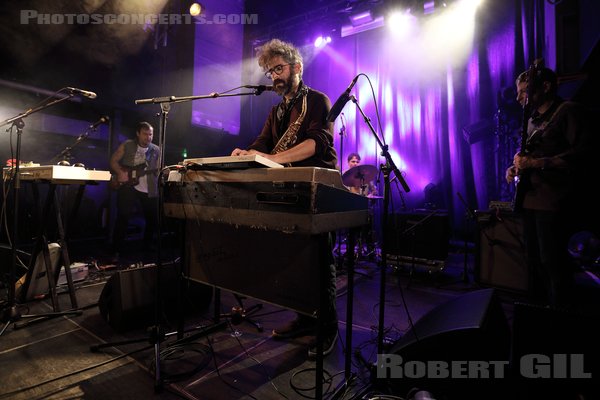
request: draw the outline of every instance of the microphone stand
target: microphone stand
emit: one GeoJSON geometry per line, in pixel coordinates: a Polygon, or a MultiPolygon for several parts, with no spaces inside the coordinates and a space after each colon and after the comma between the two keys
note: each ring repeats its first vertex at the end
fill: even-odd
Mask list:
{"type": "Polygon", "coordinates": [[[382,243],[381,266],[380,292],[379,307],[379,319],[377,345],[377,353],[383,355],[385,307],[385,295],[386,273],[388,241],[389,241],[387,233],[388,227],[388,213],[390,198],[390,173],[393,172],[405,192],[409,192],[410,188],[404,179],[401,173],[395,164],[388,150],[388,145],[383,143],[377,134],[371,122],[370,118],[366,116],[354,95],[350,95],[350,99],[356,106],[377,142],[382,150],[381,155],[385,157],[386,162],[381,168],[384,178],[384,191],[382,221],[382,243]]]}
{"type": "MultiPolygon", "coordinates": [[[[32,114],[50,107],[71,98],[75,95],[71,92],[70,94],[42,105],[35,107],[6,120],[0,123],[0,127],[11,124],[7,131],[15,127],[17,134],[17,140],[14,163],[12,170],[13,175],[12,180],[13,190],[12,194],[13,208],[12,225],[10,233],[10,237],[12,237],[11,250],[11,262],[9,266],[8,291],[7,305],[2,316],[2,321],[7,321],[0,331],[0,337],[10,324],[24,318],[38,318],[43,315],[21,315],[16,305],[16,291],[15,286],[16,274],[18,231],[18,220],[20,181],[20,163],[21,137],[25,124],[24,119],[32,114]]],[[[75,314],[81,313],[81,311],[68,311],[64,312],[57,312],[46,314],[45,317],[75,314]]],[[[35,264],[29,263],[33,266],[35,264]]],[[[32,254],[33,257],[37,256],[32,254]]]]}
{"type": "Polygon", "coordinates": [[[341,117],[342,127],[341,127],[339,132],[340,138],[340,172],[343,171],[343,166],[344,152],[343,147],[344,149],[344,140],[346,128],[344,122],[343,123],[344,115],[342,112],[341,117]]]}
{"type": "Polygon", "coordinates": [[[71,146],[67,146],[58,154],[51,158],[50,163],[51,164],[60,159],[70,162],[71,158],[71,150],[74,148],[87,138],[91,132],[95,132],[97,129],[97,127],[91,126],[86,129],[86,131],[78,136],[76,140],[71,146]]]}
{"type": "MultiPolygon", "coordinates": [[[[164,154],[165,156],[166,136],[168,115],[172,103],[177,103],[191,101],[201,99],[205,99],[251,95],[259,95],[267,89],[264,87],[259,87],[250,92],[223,94],[214,92],[208,95],[186,96],[181,97],[171,96],[167,96],[135,100],[135,104],[159,104],[161,108],[160,119],[159,142],[158,142],[160,157],[159,167],[158,202],[158,214],[157,219],[158,231],[156,273],[156,286],[154,316],[154,326],[149,329],[150,341],[154,348],[155,355],[154,372],[154,388],[157,393],[163,390],[163,381],[161,375],[160,348],[160,344],[166,336],[161,327],[160,316],[161,292],[162,248],[161,241],[163,220],[164,198],[164,193],[162,179],[165,166],[164,154]]],[[[180,328],[177,336],[179,340],[183,340],[183,332],[180,321],[180,328]]],[[[200,336],[205,335],[209,333],[212,329],[204,329],[196,335],[200,336]]],[[[181,269],[176,275],[181,279],[181,269]]]]}
{"type": "MultiPolygon", "coordinates": [[[[388,219],[388,210],[390,198],[390,173],[394,172],[395,176],[402,186],[405,192],[409,192],[410,189],[391,157],[388,150],[388,146],[382,142],[371,123],[370,118],[366,116],[355,97],[352,95],[348,98],[355,104],[374,137],[382,150],[381,155],[385,157],[386,163],[380,167],[384,177],[384,209],[382,215],[382,241],[381,270],[379,310],[379,319],[377,345],[377,354],[383,354],[385,303],[386,265],[387,263],[386,256],[388,245],[387,229],[388,219]]],[[[346,357],[345,380],[339,385],[337,389],[330,398],[330,400],[340,399],[345,393],[343,389],[354,379],[350,373],[351,343],[351,333],[348,328],[346,341],[347,341],[346,357]]],[[[351,327],[352,315],[351,303],[349,303],[347,313],[347,325],[351,327]]],[[[350,275],[348,279],[349,291],[352,280],[350,275]]],[[[371,371],[371,378],[374,379],[375,375],[375,371],[371,371]]],[[[357,399],[356,395],[353,399],[357,399]]]]}
{"type": "MultiPolygon", "coordinates": [[[[341,230],[337,236],[337,263],[340,270],[343,268],[343,262],[344,258],[341,252],[341,247],[343,242],[341,233],[341,230]]],[[[345,126],[342,119],[342,127],[339,132],[340,138],[340,174],[343,170],[343,148],[345,132],[345,126]]],[[[343,113],[342,116],[343,119],[343,113]]]]}
{"type": "MultiPolygon", "coordinates": [[[[160,97],[135,100],[135,104],[161,104],[161,111],[163,108],[162,104],[166,104],[166,113],[167,115],[170,107],[169,103],[177,103],[191,101],[201,99],[205,99],[225,97],[235,97],[249,95],[253,95],[258,96],[267,89],[259,86],[259,88],[255,88],[253,92],[248,92],[223,94],[215,92],[211,93],[208,95],[186,96],[181,97],[171,96],[166,96],[160,97]]],[[[163,116],[161,112],[161,121],[163,116]]],[[[165,126],[166,128],[166,121],[165,126]]]]}

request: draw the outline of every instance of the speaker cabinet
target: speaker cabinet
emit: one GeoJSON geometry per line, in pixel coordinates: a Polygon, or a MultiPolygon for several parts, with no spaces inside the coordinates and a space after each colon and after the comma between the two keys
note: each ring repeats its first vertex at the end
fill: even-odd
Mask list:
{"type": "MultiPolygon", "coordinates": [[[[154,323],[154,308],[156,297],[157,267],[152,265],[138,268],[119,271],[112,275],[106,283],[99,298],[99,307],[101,316],[116,330],[122,332],[133,329],[147,327],[154,323]]],[[[169,264],[161,267],[160,285],[162,302],[161,307],[161,315],[173,320],[177,317],[179,284],[176,266],[169,264]]],[[[209,306],[213,293],[213,287],[185,279],[183,282],[181,307],[186,311],[194,310],[198,312],[203,311],[209,306]]]]}
{"type": "Polygon", "coordinates": [[[492,212],[477,212],[477,223],[479,230],[476,240],[475,278],[480,284],[523,293],[527,292],[529,288],[529,271],[526,261],[526,250],[524,240],[522,219],[517,215],[505,212],[500,213],[492,212]]]}
{"type": "Polygon", "coordinates": [[[439,260],[443,261],[447,259],[448,254],[450,231],[449,221],[447,212],[440,210],[416,210],[412,213],[397,213],[390,216],[388,235],[388,254],[431,260],[439,260]]]}
{"type": "MultiPolygon", "coordinates": [[[[490,288],[471,292],[453,299],[433,309],[416,322],[412,328],[406,332],[404,336],[394,344],[388,352],[402,357],[403,365],[408,369],[408,361],[415,361],[431,363],[440,362],[450,365],[454,362],[510,360],[510,331],[508,323],[494,289],[490,288]]],[[[485,381],[481,379],[460,379],[451,377],[434,379],[427,377],[420,379],[412,379],[408,375],[403,379],[389,379],[389,385],[397,389],[397,394],[404,394],[412,387],[420,387],[427,390],[434,389],[439,394],[466,388],[460,383],[467,383],[472,394],[478,384],[485,381]]],[[[461,393],[461,399],[468,398],[467,393],[461,393]]]]}

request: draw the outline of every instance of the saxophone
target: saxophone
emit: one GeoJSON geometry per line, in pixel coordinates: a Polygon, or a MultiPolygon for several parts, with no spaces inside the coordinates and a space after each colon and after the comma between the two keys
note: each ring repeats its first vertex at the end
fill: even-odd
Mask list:
{"type": "Polygon", "coordinates": [[[301,112],[297,119],[292,123],[278,141],[271,154],[276,154],[284,151],[292,147],[296,144],[297,138],[297,134],[304,119],[306,114],[307,108],[307,94],[308,90],[306,88],[303,94],[302,107],[301,112]]]}

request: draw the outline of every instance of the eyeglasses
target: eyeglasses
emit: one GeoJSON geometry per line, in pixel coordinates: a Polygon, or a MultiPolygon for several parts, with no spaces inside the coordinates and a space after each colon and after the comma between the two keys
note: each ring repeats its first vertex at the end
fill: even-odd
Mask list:
{"type": "Polygon", "coordinates": [[[279,75],[283,72],[283,68],[286,66],[292,65],[294,64],[280,64],[268,70],[264,73],[267,78],[271,79],[273,73],[279,75]]]}

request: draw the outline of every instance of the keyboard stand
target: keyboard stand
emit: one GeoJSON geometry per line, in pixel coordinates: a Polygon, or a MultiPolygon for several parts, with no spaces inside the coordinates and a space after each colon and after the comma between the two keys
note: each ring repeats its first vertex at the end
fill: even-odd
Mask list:
{"type": "MultiPolygon", "coordinates": [[[[35,201],[35,207],[37,219],[40,223],[35,243],[32,252],[28,270],[21,292],[21,300],[26,301],[27,292],[31,283],[34,273],[40,272],[35,270],[35,265],[39,253],[43,254],[45,270],[48,281],[48,289],[51,299],[54,312],[60,312],[56,287],[60,274],[60,270],[64,267],[71,304],[72,309],[77,309],[78,307],[72,276],[70,268],[71,262],[68,250],[66,232],[63,221],[58,195],[56,192],[56,184],[50,183],[42,211],[39,215],[39,190],[36,182],[32,180],[32,188],[35,201]],[[60,246],[60,251],[61,255],[58,267],[54,270],[51,261],[48,247],[47,232],[49,220],[52,211],[56,218],[58,233],[57,241],[60,246]]],[[[78,191],[69,221],[73,221],[77,213],[82,198],[85,185],[80,185],[78,191]]]]}

